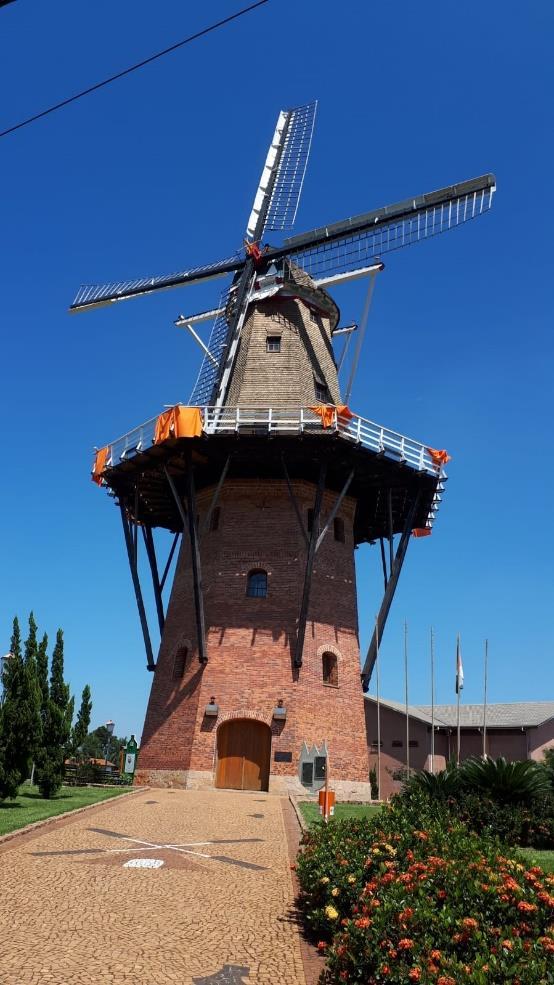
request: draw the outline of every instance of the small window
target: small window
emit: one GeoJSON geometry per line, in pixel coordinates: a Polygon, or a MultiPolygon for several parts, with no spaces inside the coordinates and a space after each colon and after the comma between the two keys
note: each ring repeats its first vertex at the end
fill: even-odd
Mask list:
{"type": "Polygon", "coordinates": [[[413,739],[409,740],[409,747],[411,748],[415,748],[419,747],[419,741],[417,740],[411,740],[413,739]]]}
{"type": "Polygon", "coordinates": [[[314,779],[317,781],[325,779],[326,773],[326,756],[316,756],[314,762],[314,779]]]}
{"type": "Polygon", "coordinates": [[[316,312],[312,309],[310,307],[310,313],[309,311],[310,317],[310,321],[317,324],[318,320],[316,312]]]}
{"type": "Polygon", "coordinates": [[[315,399],[321,403],[327,403],[329,398],[328,390],[326,385],[315,379],[314,387],[315,385],[315,399]]]}
{"type": "Polygon", "coordinates": [[[219,529],[220,517],[220,507],[215,507],[212,512],[210,518],[209,528],[210,532],[214,532],[219,529]]]}
{"type": "Polygon", "coordinates": [[[266,348],[267,352],[281,352],[281,336],[267,336],[266,343],[266,348]]]}
{"type": "Polygon", "coordinates": [[[310,786],[313,784],[314,776],[314,766],[313,762],[303,762],[302,765],[302,774],[301,781],[303,785],[310,786]]]}
{"type": "Polygon", "coordinates": [[[180,646],[175,655],[173,669],[173,675],[172,673],[173,680],[178,680],[182,678],[185,672],[188,654],[188,648],[185,646],[180,646]]]}
{"type": "Polygon", "coordinates": [[[336,654],[325,652],[322,657],[322,661],[323,683],[327,685],[338,687],[338,662],[336,654]]]}
{"type": "Polygon", "coordinates": [[[402,740],[397,739],[393,739],[392,742],[392,747],[401,748],[403,747],[403,744],[402,740]]]}
{"type": "Polygon", "coordinates": [[[247,581],[247,597],[263,598],[267,597],[268,589],[267,572],[263,570],[254,570],[249,573],[247,581]]]}
{"type": "Polygon", "coordinates": [[[344,543],[345,541],[345,528],[343,519],[339,517],[334,518],[334,539],[339,542],[344,543]]]}

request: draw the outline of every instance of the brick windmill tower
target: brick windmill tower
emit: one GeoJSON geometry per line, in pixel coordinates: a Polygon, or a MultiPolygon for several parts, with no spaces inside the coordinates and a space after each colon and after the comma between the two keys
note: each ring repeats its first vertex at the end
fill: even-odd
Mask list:
{"type": "Polygon", "coordinates": [[[77,311],[168,288],[225,276],[230,280],[215,310],[177,319],[204,351],[200,372],[189,403],[172,408],[98,451],[92,477],[110,490],[118,502],[152,683],[140,753],[138,782],[187,787],[223,787],[258,790],[312,789],[322,782],[327,766],[338,794],[367,792],[368,760],[363,698],[412,532],[429,534],[442,490],[444,455],[352,413],[347,405],[359,357],[372,290],[383,253],[424,239],[469,220],[490,208],[495,184],[491,174],[284,240],[280,246],[261,246],[266,231],[289,229],[295,217],[313,135],[315,104],[280,113],[247,227],[244,251],[226,260],[171,275],[80,289],[71,310],[77,311]],[[373,638],[361,674],[354,549],[366,542],[381,554],[385,587],[373,638]],[[327,288],[354,277],[368,278],[368,294],[360,326],[339,327],[339,310],[327,288]],[[149,565],[162,644],[155,660],[141,585],[141,569],[149,565]],[[355,329],[358,334],[346,392],[343,397],[337,373],[355,329]],[[153,535],[157,527],[173,532],[172,546],[162,571],[153,535]],[[166,607],[163,592],[178,545],[173,587],[166,607]],[[198,333],[197,324],[216,318],[207,344],[198,333]],[[333,352],[337,338],[344,347],[339,360],[333,352]]]}

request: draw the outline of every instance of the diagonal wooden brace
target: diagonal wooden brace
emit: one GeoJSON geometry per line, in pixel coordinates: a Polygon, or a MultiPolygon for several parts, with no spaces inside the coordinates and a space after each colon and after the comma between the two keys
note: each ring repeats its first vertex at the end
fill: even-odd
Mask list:
{"type": "Polygon", "coordinates": [[[130,525],[124,504],[120,502],[120,509],[125,540],[133,584],[142,631],[147,658],[147,668],[150,672],[155,670],[155,664],[145,608],[141,589],[135,550],[135,545],[130,525]]]}
{"type": "Polygon", "coordinates": [[[321,463],[315,498],[311,531],[309,541],[305,573],[304,585],[299,618],[294,663],[294,667],[301,667],[310,594],[316,548],[319,535],[319,521],[325,484],[326,470],[326,463],[321,463]]]}

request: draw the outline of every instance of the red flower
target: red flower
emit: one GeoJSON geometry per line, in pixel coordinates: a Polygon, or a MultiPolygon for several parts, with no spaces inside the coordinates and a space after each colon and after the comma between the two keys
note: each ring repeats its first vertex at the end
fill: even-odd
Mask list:
{"type": "Polygon", "coordinates": [[[414,944],[413,940],[408,938],[402,938],[398,943],[398,950],[410,950],[413,948],[414,944]]]}
{"type": "Polygon", "coordinates": [[[440,976],[437,981],[437,985],[456,985],[455,979],[449,976],[440,976]]]}
{"type": "Polygon", "coordinates": [[[478,927],[478,922],[475,918],[467,917],[462,919],[462,923],[463,927],[468,930],[476,930],[478,927]]]}
{"type": "Polygon", "coordinates": [[[388,976],[390,974],[391,970],[389,966],[385,964],[381,967],[380,971],[382,975],[388,976]]]}
{"type": "Polygon", "coordinates": [[[537,906],[535,904],[529,903],[525,901],[521,901],[517,903],[517,908],[520,912],[529,913],[535,912],[537,910],[537,906]]]}
{"type": "Polygon", "coordinates": [[[441,951],[435,949],[430,952],[430,956],[431,960],[436,961],[440,961],[442,956],[441,951]]]}
{"type": "Polygon", "coordinates": [[[421,977],[421,968],[414,966],[410,971],[408,975],[409,980],[412,981],[419,982],[421,977]]]}
{"type": "Polygon", "coordinates": [[[324,941],[319,941],[317,945],[317,949],[322,952],[323,951],[327,948],[327,943],[324,941]]]}
{"type": "Polygon", "coordinates": [[[368,916],[359,918],[354,921],[354,925],[358,928],[363,929],[367,928],[373,923],[368,916]]]}

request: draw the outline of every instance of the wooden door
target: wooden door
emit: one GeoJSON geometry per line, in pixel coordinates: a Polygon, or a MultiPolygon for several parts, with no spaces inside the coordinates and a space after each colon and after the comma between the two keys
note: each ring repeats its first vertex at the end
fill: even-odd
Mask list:
{"type": "Polygon", "coordinates": [[[216,787],[221,788],[261,791],[268,790],[270,762],[271,734],[270,727],[261,722],[247,719],[236,719],[222,724],[218,729],[217,752],[216,787]]]}

